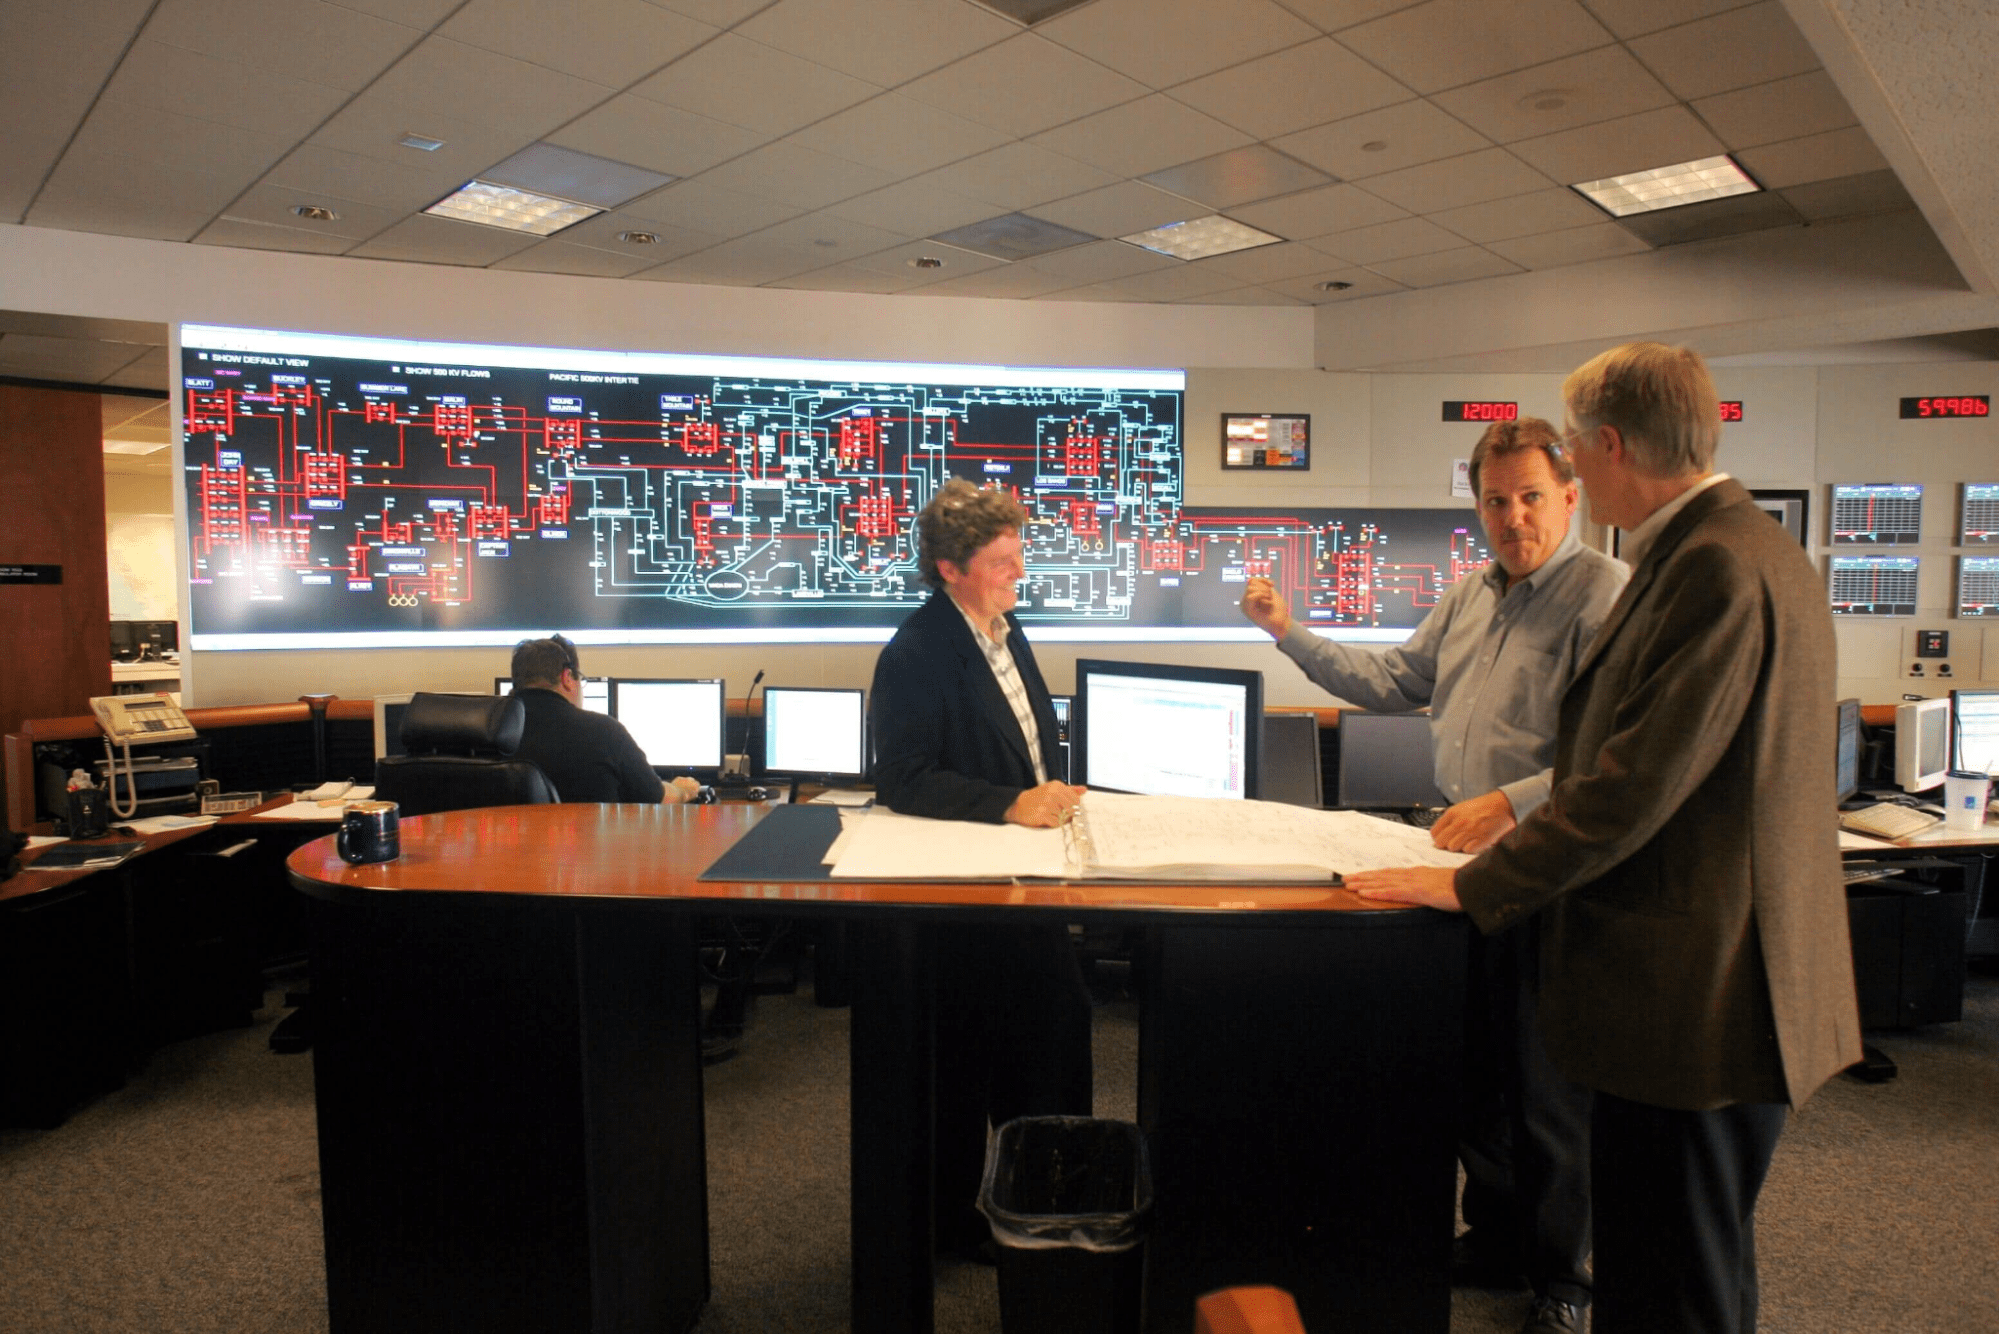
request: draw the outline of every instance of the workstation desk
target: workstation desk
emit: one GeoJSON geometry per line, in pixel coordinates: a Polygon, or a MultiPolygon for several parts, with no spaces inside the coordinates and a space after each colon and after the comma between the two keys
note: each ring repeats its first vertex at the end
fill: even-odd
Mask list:
{"type": "Polygon", "coordinates": [[[1234,1283],[1273,1283],[1292,1290],[1311,1329],[1444,1329],[1448,1324],[1466,922],[1427,910],[1381,909],[1332,886],[701,881],[701,874],[762,819],[838,821],[830,808],[556,805],[468,810],[403,821],[397,862],[350,867],[321,839],[289,858],[292,882],[311,899],[319,1122],[330,1311],[335,1328],[687,1329],[708,1295],[708,1271],[695,923],[699,914],[828,916],[854,925],[850,1124],[853,1328],[918,1331],[932,1327],[930,930],[936,923],[1044,921],[1145,929],[1138,1108],[1149,1139],[1157,1202],[1145,1268],[1146,1327],[1187,1330],[1198,1294],[1234,1283]]]}

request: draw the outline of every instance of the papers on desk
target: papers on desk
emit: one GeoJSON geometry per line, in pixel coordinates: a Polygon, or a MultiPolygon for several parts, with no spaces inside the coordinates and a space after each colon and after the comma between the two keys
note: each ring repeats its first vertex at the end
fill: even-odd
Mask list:
{"type": "Polygon", "coordinates": [[[327,791],[330,795],[324,799],[317,799],[310,793],[298,795],[291,804],[250,814],[259,819],[298,821],[340,821],[347,804],[367,799],[373,795],[373,785],[349,784],[345,785],[327,785],[315,792],[327,791]]]}
{"type": "Polygon", "coordinates": [[[215,824],[219,817],[169,815],[165,816],[117,821],[113,824],[116,830],[143,836],[215,824]]]}
{"type": "Polygon", "coordinates": [[[66,838],[59,836],[36,836],[30,835],[24,849],[28,851],[52,845],[66,842],[66,838]]]}
{"type": "Polygon", "coordinates": [[[145,847],[142,841],[104,843],[77,843],[64,841],[64,845],[51,850],[25,866],[24,871],[90,869],[116,866],[145,847]]]}
{"type": "Polygon", "coordinates": [[[828,789],[809,799],[811,804],[833,805],[844,808],[860,808],[872,805],[875,796],[873,792],[849,789],[828,789]]]}
{"type": "Polygon", "coordinates": [[[1269,802],[1089,793],[1075,821],[1058,829],[923,819],[879,809],[852,823],[829,853],[834,879],[896,880],[1101,879],[1324,882],[1349,872],[1413,865],[1455,868],[1471,857],[1434,848],[1426,831],[1352,812],[1321,811],[1269,802]]]}

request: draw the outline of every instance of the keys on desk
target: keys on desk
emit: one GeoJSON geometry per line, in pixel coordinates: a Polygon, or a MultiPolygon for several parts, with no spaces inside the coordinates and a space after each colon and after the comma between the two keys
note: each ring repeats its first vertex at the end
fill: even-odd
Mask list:
{"type": "Polygon", "coordinates": [[[1940,818],[1897,803],[1885,802],[1841,815],[1841,826],[1852,832],[1883,840],[1901,839],[1923,831],[1939,823],[1940,818]]]}

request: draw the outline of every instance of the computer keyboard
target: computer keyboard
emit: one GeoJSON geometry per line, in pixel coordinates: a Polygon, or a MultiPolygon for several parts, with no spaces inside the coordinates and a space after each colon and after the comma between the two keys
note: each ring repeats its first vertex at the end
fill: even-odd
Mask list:
{"type": "Polygon", "coordinates": [[[1443,812],[1444,808],[1414,808],[1405,813],[1406,824],[1426,829],[1433,827],[1443,812]]]}
{"type": "Polygon", "coordinates": [[[1849,831],[1875,838],[1887,840],[1901,839],[1925,830],[1939,823],[1939,818],[1904,805],[1888,802],[1841,814],[1841,825],[1849,831]]]}

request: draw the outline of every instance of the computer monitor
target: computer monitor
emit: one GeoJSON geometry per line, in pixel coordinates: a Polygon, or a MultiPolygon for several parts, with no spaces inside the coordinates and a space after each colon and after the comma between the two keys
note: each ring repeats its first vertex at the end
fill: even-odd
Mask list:
{"type": "Polygon", "coordinates": [[[1323,805],[1318,721],[1315,714],[1291,712],[1280,713],[1266,712],[1263,722],[1262,768],[1258,787],[1262,799],[1317,809],[1323,805]]]}
{"type": "Polygon", "coordinates": [[[1961,689],[1952,691],[1951,701],[1955,741],[1953,769],[1999,776],[1999,689],[1961,689]]]}
{"type": "Polygon", "coordinates": [[[1427,714],[1385,714],[1342,712],[1339,725],[1338,806],[1347,809],[1395,809],[1419,807],[1442,807],[1450,804],[1436,785],[1431,719],[1427,714]]]}
{"type": "Polygon", "coordinates": [[[1075,782],[1098,788],[1133,793],[1242,799],[1257,797],[1262,738],[1262,674],[1256,671],[1100,660],[1076,660],[1077,704],[1073,726],[1075,782]]]}
{"type": "Polygon", "coordinates": [[[1839,701],[1837,707],[1836,781],[1838,801],[1844,802],[1855,794],[1859,787],[1859,760],[1861,733],[1860,702],[1856,697],[1839,701]]]}
{"type": "Polygon", "coordinates": [[[111,659],[115,662],[130,662],[138,660],[142,652],[142,645],[137,628],[139,623],[127,620],[114,620],[109,623],[111,659]]]}
{"type": "Polygon", "coordinates": [[[1050,695],[1057,723],[1057,745],[1061,773],[1049,776],[1066,782],[1070,781],[1073,768],[1071,746],[1071,722],[1073,711],[1073,697],[1068,695],[1050,695]]]}
{"type": "Polygon", "coordinates": [[[1898,705],[1896,714],[1895,775],[1897,784],[1906,792],[1917,793],[1941,786],[1950,765],[1950,738],[1951,700],[1948,696],[1898,705]]]}
{"type": "Polygon", "coordinates": [[[763,746],[761,772],[774,777],[859,779],[866,771],[865,694],[861,689],[839,688],[766,687],[763,694],[763,746]]]}
{"type": "Polygon", "coordinates": [[[171,620],[133,621],[134,632],[145,655],[156,659],[170,653],[178,653],[178,622],[171,620]]]}
{"type": "Polygon", "coordinates": [[[414,693],[374,696],[373,703],[374,737],[374,755],[377,760],[390,756],[399,756],[407,754],[399,736],[404,712],[414,693]]]}
{"type": "Polygon", "coordinates": [[[726,703],[725,684],[722,679],[648,679],[612,678],[609,712],[623,724],[656,770],[720,770],[725,760],[726,703]]]}
{"type": "MultiPolygon", "coordinates": [[[[610,677],[585,677],[582,683],[582,707],[587,710],[607,715],[612,713],[610,685],[610,677]]],[[[494,695],[506,695],[512,693],[512,679],[508,677],[495,677],[494,682],[494,695]]]]}

